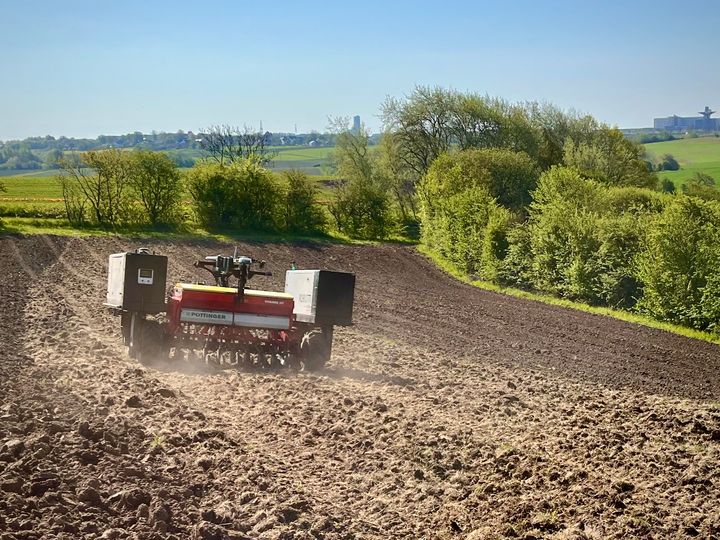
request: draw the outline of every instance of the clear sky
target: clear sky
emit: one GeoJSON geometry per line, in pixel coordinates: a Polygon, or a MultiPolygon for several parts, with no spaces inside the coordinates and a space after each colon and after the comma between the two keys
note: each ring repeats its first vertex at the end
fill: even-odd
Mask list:
{"type": "Polygon", "coordinates": [[[371,131],[380,129],[379,108],[386,96],[403,96],[418,84],[435,85],[496,95],[511,100],[539,100],[593,114],[601,120],[623,127],[651,126],[653,116],[693,115],[706,105],[720,110],[720,70],[718,65],[720,0],[657,0],[375,1],[256,1],[64,0],[0,0],[0,140],[38,135],[92,136],[140,131],[197,130],[215,123],[243,124],[272,131],[325,130],[328,116],[360,115],[371,131]]]}

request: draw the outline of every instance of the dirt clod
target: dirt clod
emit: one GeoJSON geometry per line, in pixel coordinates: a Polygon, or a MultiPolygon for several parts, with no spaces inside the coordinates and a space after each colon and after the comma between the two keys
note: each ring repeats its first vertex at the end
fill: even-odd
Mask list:
{"type": "Polygon", "coordinates": [[[195,528],[193,536],[194,540],[224,540],[226,533],[225,529],[218,525],[207,522],[200,522],[195,528]]]}
{"type": "Polygon", "coordinates": [[[99,508],[103,506],[102,498],[98,491],[91,487],[87,487],[78,493],[78,500],[85,503],[90,506],[99,508]]]}
{"type": "Polygon", "coordinates": [[[127,407],[134,408],[139,408],[143,406],[142,401],[139,396],[135,395],[134,395],[132,396],[131,396],[125,400],[125,404],[127,407]]]}

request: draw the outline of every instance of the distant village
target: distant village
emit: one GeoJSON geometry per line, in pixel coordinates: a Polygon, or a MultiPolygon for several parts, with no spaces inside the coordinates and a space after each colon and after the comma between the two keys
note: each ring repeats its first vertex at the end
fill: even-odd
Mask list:
{"type": "MultiPolygon", "coordinates": [[[[138,131],[131,133],[119,135],[101,135],[96,138],[74,138],[62,136],[56,137],[50,135],[38,137],[31,137],[18,141],[0,141],[0,148],[6,145],[21,145],[31,151],[46,151],[50,150],[69,151],[84,151],[103,148],[129,148],[140,147],[154,150],[199,149],[202,138],[202,131],[195,132],[180,130],[176,132],[159,132],[143,133],[138,131]]],[[[324,147],[335,146],[335,134],[313,131],[306,133],[272,132],[264,131],[265,144],[269,146],[297,146],[324,147]]],[[[351,131],[358,133],[361,128],[361,118],[357,115],[353,117],[351,131]]],[[[371,144],[376,142],[380,135],[371,135],[371,144]]],[[[263,132],[262,123],[259,132],[263,132]]]]}

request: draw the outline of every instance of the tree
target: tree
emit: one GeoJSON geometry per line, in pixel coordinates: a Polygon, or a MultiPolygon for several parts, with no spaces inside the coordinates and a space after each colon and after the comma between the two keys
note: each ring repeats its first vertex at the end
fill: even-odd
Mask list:
{"type": "Polygon", "coordinates": [[[54,169],[60,167],[60,162],[63,157],[63,152],[57,149],[54,149],[47,152],[44,157],[43,162],[44,167],[48,169],[54,169]]]}
{"type": "Polygon", "coordinates": [[[378,150],[378,166],[381,175],[385,177],[394,197],[401,215],[402,222],[409,225],[417,223],[418,218],[416,198],[416,187],[413,172],[400,157],[401,148],[398,140],[394,133],[386,132],[381,137],[378,150]]]}
{"type": "MultiPolygon", "coordinates": [[[[65,174],[57,177],[60,185],[64,204],[66,217],[71,225],[78,227],[83,226],[88,219],[86,208],[88,204],[88,199],[81,187],[81,183],[74,174],[65,174]]],[[[69,164],[63,164],[63,167],[67,172],[69,164]]]]}
{"type": "Polygon", "coordinates": [[[332,160],[340,181],[335,185],[334,199],[328,208],[335,221],[338,229],[353,237],[369,239],[374,238],[384,238],[389,234],[392,222],[388,180],[381,172],[375,156],[371,155],[368,148],[369,136],[363,125],[357,134],[347,130],[347,120],[340,118],[330,122],[336,132],[336,149],[332,155],[332,160]]]}
{"type": "Polygon", "coordinates": [[[304,172],[296,170],[292,170],[282,173],[287,183],[287,189],[285,195],[285,203],[283,211],[283,228],[288,231],[302,233],[324,232],[327,224],[325,213],[317,204],[317,187],[304,172]]]}
{"type": "MultiPolygon", "coordinates": [[[[387,132],[392,133],[395,147],[394,156],[410,174],[414,183],[419,182],[437,157],[455,149],[503,148],[527,154],[543,170],[562,163],[566,142],[571,139],[576,144],[588,144],[601,131],[611,131],[591,117],[563,111],[550,105],[531,103],[510,103],[500,99],[474,93],[466,93],[434,87],[419,86],[405,99],[388,98],[382,106],[382,116],[387,132]]],[[[628,148],[637,152],[637,148],[629,144],[628,148]]]]}
{"type": "Polygon", "coordinates": [[[676,192],[676,188],[675,184],[671,180],[667,178],[663,178],[661,182],[661,191],[665,192],[666,193],[671,193],[671,194],[676,192]]]}
{"type": "Polygon", "coordinates": [[[639,303],[639,309],[659,319],[692,326],[701,329],[717,329],[720,318],[720,213],[720,205],[716,202],[681,195],[674,198],[662,214],[657,217],[650,226],[645,246],[639,260],[639,275],[644,284],[643,297],[639,303]]]}
{"type": "Polygon", "coordinates": [[[188,172],[187,181],[188,190],[192,198],[195,213],[200,224],[209,228],[215,228],[225,226],[232,226],[236,211],[235,204],[236,181],[233,167],[224,167],[216,163],[198,163],[188,172]]]}
{"type": "Polygon", "coordinates": [[[201,224],[209,228],[230,227],[239,229],[261,231],[271,231],[279,228],[279,215],[282,198],[281,191],[270,172],[251,159],[246,161],[227,166],[216,164],[201,164],[194,167],[188,175],[188,188],[193,200],[195,211],[201,224]]]}
{"type": "Polygon", "coordinates": [[[676,159],[670,154],[665,154],[662,156],[662,160],[660,164],[660,170],[672,171],[676,171],[680,169],[680,166],[676,159]]]}
{"type": "Polygon", "coordinates": [[[619,129],[602,126],[591,133],[588,140],[577,141],[569,137],[565,144],[563,161],[565,165],[577,169],[586,176],[606,185],[620,185],[653,188],[657,186],[657,177],[647,169],[644,158],[644,151],[641,146],[627,139],[619,129]]]}
{"type": "Polygon", "coordinates": [[[435,201],[446,199],[450,196],[470,188],[482,187],[502,206],[521,214],[531,201],[530,193],[535,187],[539,173],[534,162],[527,154],[499,148],[474,149],[444,154],[436,159],[420,186],[420,193],[426,208],[431,208],[435,201]]]}
{"type": "Polygon", "coordinates": [[[715,179],[706,173],[696,172],[693,177],[681,186],[682,191],[687,195],[701,198],[707,200],[720,200],[720,190],[717,189],[715,179]]]}
{"type": "Polygon", "coordinates": [[[536,131],[539,139],[536,159],[540,168],[544,171],[555,165],[559,165],[563,162],[565,142],[570,139],[578,143],[590,140],[594,132],[602,126],[592,116],[579,114],[573,111],[565,111],[551,104],[530,102],[525,105],[529,121],[536,131]]]}
{"type": "Polygon", "coordinates": [[[129,223],[132,219],[132,200],[130,190],[132,171],[132,163],[124,153],[118,150],[88,151],[78,156],[70,156],[60,162],[66,174],[60,180],[69,220],[85,220],[85,204],[89,207],[90,219],[99,225],[106,226],[115,226],[129,223]],[[79,207],[83,208],[81,216],[77,215],[79,207]]]}
{"type": "Polygon", "coordinates": [[[224,124],[211,126],[200,135],[200,147],[209,154],[209,158],[221,166],[228,165],[241,161],[252,159],[261,165],[266,165],[276,157],[277,153],[269,148],[269,141],[266,134],[254,131],[245,125],[242,129],[224,124]]]}
{"type": "Polygon", "coordinates": [[[13,143],[9,143],[0,149],[0,163],[3,169],[27,170],[40,169],[42,164],[40,158],[34,154],[28,144],[13,143]]]}
{"type": "Polygon", "coordinates": [[[176,165],[166,154],[140,150],[136,150],[132,155],[132,170],[129,181],[145,209],[147,217],[151,225],[176,223],[180,217],[181,177],[176,165]]]}
{"type": "Polygon", "coordinates": [[[452,127],[457,93],[436,87],[434,88],[419,86],[414,89],[412,94],[405,99],[388,98],[382,106],[382,116],[386,129],[396,134],[399,147],[398,157],[402,160],[403,164],[415,173],[416,182],[425,174],[436,157],[449,150],[453,141],[452,127]]]}

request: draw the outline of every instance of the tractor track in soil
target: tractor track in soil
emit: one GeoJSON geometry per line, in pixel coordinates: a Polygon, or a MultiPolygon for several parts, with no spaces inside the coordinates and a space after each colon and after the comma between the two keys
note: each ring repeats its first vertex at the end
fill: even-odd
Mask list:
{"type": "MultiPolygon", "coordinates": [[[[270,538],[720,538],[720,347],[620,321],[478,290],[446,276],[411,247],[296,244],[240,244],[240,251],[268,261],[276,276],[254,278],[253,287],[281,289],[283,269],[291,265],[354,271],[357,276],[355,326],[337,330],[332,362],[320,373],[218,371],[197,361],[141,366],[125,357],[117,321],[103,309],[107,254],[137,247],[135,239],[3,236],[0,245],[0,540],[54,538],[183,539],[270,538]]],[[[169,281],[209,277],[191,267],[203,255],[232,251],[233,246],[212,241],[172,242],[153,240],[142,243],[169,256],[169,281]]]]}

